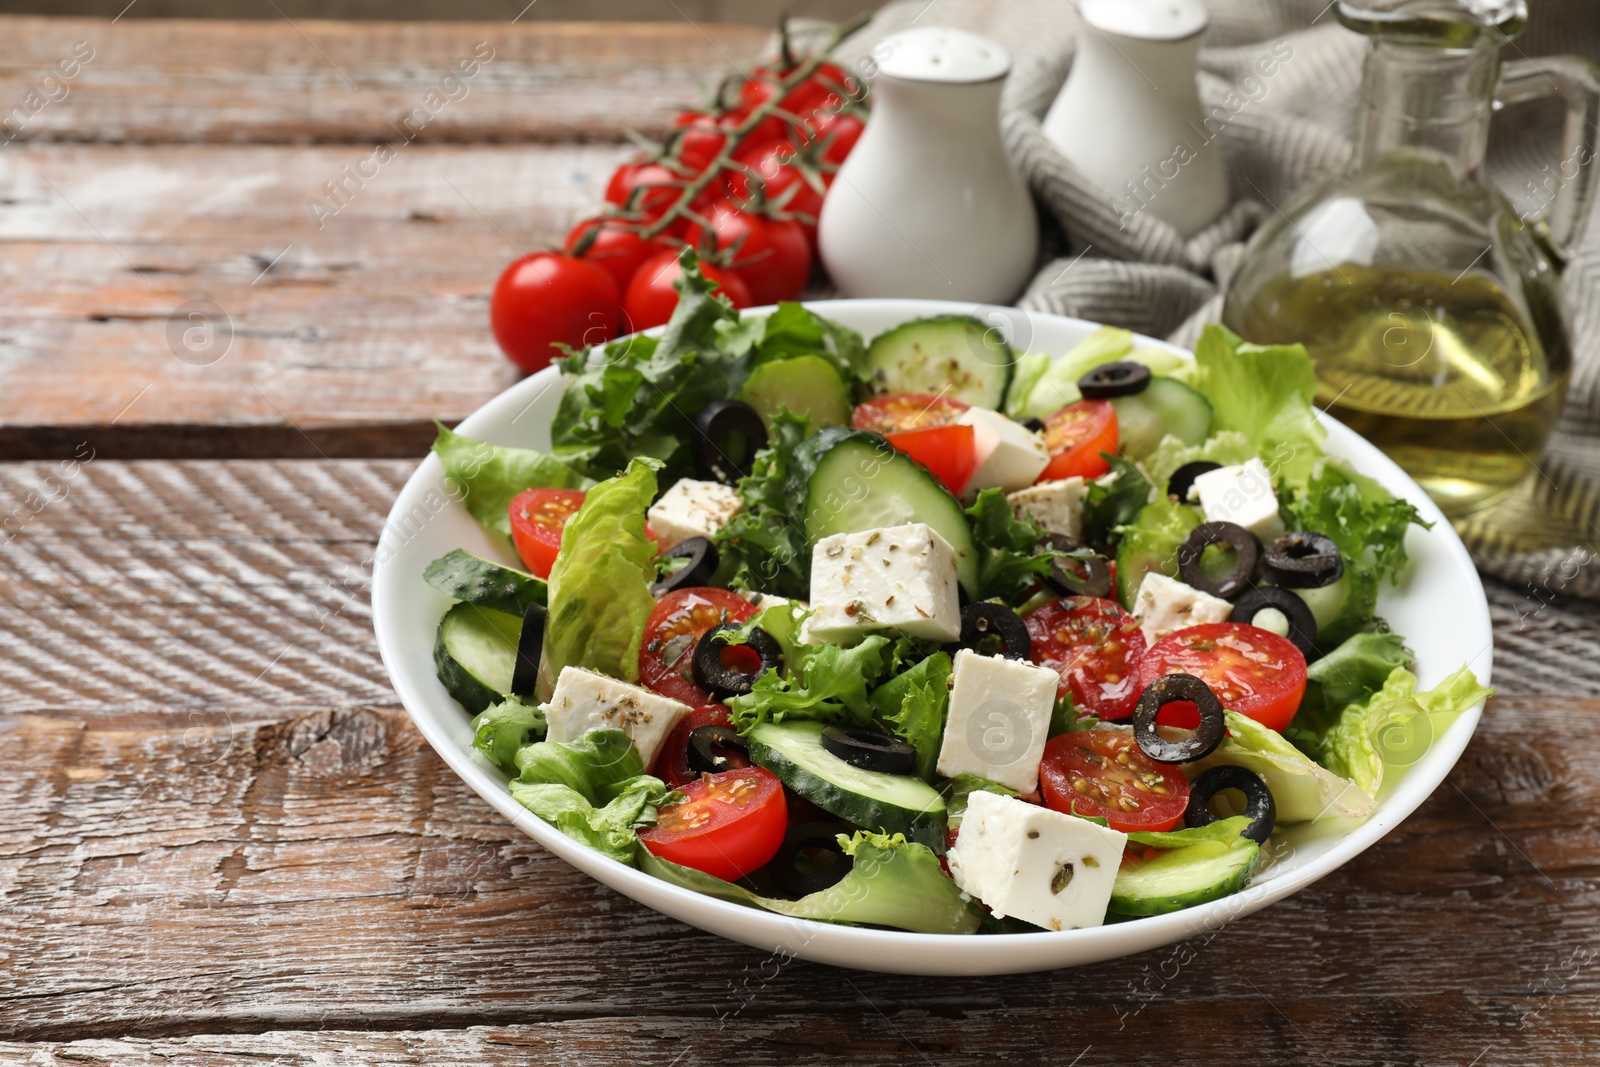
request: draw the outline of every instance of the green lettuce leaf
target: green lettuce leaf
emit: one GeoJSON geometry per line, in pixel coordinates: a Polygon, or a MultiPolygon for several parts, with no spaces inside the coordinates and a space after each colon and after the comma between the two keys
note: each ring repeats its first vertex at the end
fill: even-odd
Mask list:
{"type": "Polygon", "coordinates": [[[917,774],[931,781],[940,749],[949,695],[948,685],[952,671],[952,661],[947,653],[940,650],[870,692],[869,699],[879,718],[898,736],[912,745],[917,754],[917,774]]]}
{"type": "Polygon", "coordinates": [[[662,462],[666,482],[693,475],[694,418],[711,402],[732,397],[747,374],[749,354],[723,345],[718,327],[739,317],[725,297],[713,294],[714,285],[704,278],[693,250],[686,248],[681,256],[684,272],[677,283],[679,302],[658,339],[635,335],[613,342],[602,350],[587,350],[556,361],[567,383],[553,426],[552,451],[576,469],[599,479],[622,471],[633,457],[652,457],[662,462]]]}
{"type": "Polygon", "coordinates": [[[1054,558],[1072,554],[1047,548],[1035,555],[1035,548],[1046,533],[1041,527],[1016,516],[1001,489],[993,488],[980,491],[973,505],[964,512],[971,523],[974,544],[978,557],[978,600],[997,598],[1011,604],[1019,603],[1049,570],[1054,558]]]}
{"type": "Polygon", "coordinates": [[[874,633],[850,649],[830,644],[805,646],[797,671],[766,670],[756,681],[751,691],[729,700],[732,720],[741,734],[763,722],[781,722],[787,718],[864,725],[871,721],[871,706],[867,694],[874,682],[884,674],[889,661],[889,638],[874,633]]]}
{"type": "Polygon", "coordinates": [[[1347,705],[1363,702],[1383,687],[1395,669],[1410,666],[1414,658],[1401,637],[1393,633],[1363,632],[1354,635],[1308,666],[1306,691],[1295,717],[1283,734],[1315,758],[1314,746],[1347,705]]]}
{"type": "Polygon", "coordinates": [[[1221,325],[1208,325],[1196,346],[1196,387],[1214,406],[1216,432],[1233,431],[1242,434],[1276,477],[1293,483],[1303,481],[1321,455],[1325,432],[1316,421],[1312,405],[1317,391],[1314,364],[1302,345],[1258,345],[1247,343],[1221,325]]]}
{"type": "Polygon", "coordinates": [[[638,829],[656,824],[657,809],[675,801],[678,796],[657,778],[644,774],[639,752],[628,735],[618,729],[597,730],[569,742],[541,741],[521,747],[514,760],[520,775],[508,786],[514,799],[562,832],[621,862],[632,864],[636,859],[638,829]]]}
{"type": "Polygon", "coordinates": [[[1156,496],[1151,482],[1136,465],[1120,457],[1113,456],[1108,458],[1112,469],[1110,474],[1090,483],[1084,500],[1083,519],[1083,537],[1088,544],[1114,546],[1121,538],[1121,528],[1134,522],[1139,513],[1156,496]]]}
{"type": "Polygon", "coordinates": [[[1293,529],[1321,532],[1335,541],[1347,563],[1367,571],[1378,580],[1398,578],[1408,562],[1404,541],[1408,527],[1414,523],[1426,529],[1432,525],[1421,519],[1413,505],[1395,497],[1374,480],[1355,471],[1339,460],[1328,459],[1314,464],[1304,485],[1294,488],[1281,506],[1293,529]]]}
{"type": "Polygon", "coordinates": [[[440,458],[450,489],[480,525],[509,539],[510,535],[509,504],[516,495],[529,488],[588,488],[592,482],[557,458],[537,450],[499,446],[460,435],[436,421],[438,433],[431,450],[440,458]]]}
{"type": "Polygon", "coordinates": [[[1186,445],[1176,436],[1166,436],[1142,462],[1144,470],[1152,484],[1165,490],[1177,470],[1188,463],[1203,460],[1217,463],[1223,466],[1239,465],[1256,456],[1256,452],[1244,435],[1235,431],[1228,431],[1214,435],[1198,445],[1186,445]]]}
{"type": "Polygon", "coordinates": [[[972,934],[982,925],[982,910],[963,894],[941,868],[937,855],[921,844],[907,842],[902,834],[887,835],[858,830],[850,839],[840,835],[841,844],[854,861],[851,870],[833,887],[793,900],[762,896],[744,887],[656,857],[641,850],[640,865],[645,872],[669,882],[717,898],[795,918],[890,927],[919,933],[972,934]]]}
{"type": "Polygon", "coordinates": [[[518,752],[531,741],[541,740],[546,732],[546,720],[542,707],[525,703],[517,696],[511,696],[479,713],[472,721],[473,746],[497,766],[508,773],[517,773],[515,758],[518,752]]]}
{"type": "Polygon", "coordinates": [[[1133,335],[1129,330],[1102,326],[1062,356],[1041,366],[1035,361],[1026,364],[1027,376],[1014,379],[1006,411],[1014,418],[1046,418],[1063,407],[1083,399],[1076,383],[1087,371],[1106,363],[1126,358],[1133,350],[1133,335]]]}
{"type": "Polygon", "coordinates": [[[540,668],[539,695],[546,700],[563,666],[580,666],[629,682],[637,680],[639,651],[646,621],[655,602],[649,588],[655,576],[653,543],[645,538],[645,512],[656,494],[658,460],[632,460],[625,472],[594,487],[564,527],[561,548],[549,576],[546,633],[540,668]]]}
{"type": "Polygon", "coordinates": [[[790,514],[805,498],[804,482],[796,466],[796,451],[805,438],[807,420],[784,411],[773,419],[768,447],[759,451],[752,461],[751,474],[740,480],[739,490],[744,507],[713,537],[721,557],[716,584],[800,600],[809,597],[810,550],[803,524],[790,514]]]}
{"type": "Polygon", "coordinates": [[[964,772],[946,782],[941,792],[946,798],[946,814],[947,826],[951,829],[959,829],[972,794],[980,790],[1004,796],[1015,797],[1021,795],[1015,790],[980,776],[964,772]]]}
{"type": "Polygon", "coordinates": [[[798,669],[805,650],[799,638],[805,619],[812,613],[802,602],[783,600],[765,605],[746,621],[735,635],[729,638],[729,643],[746,643],[751,631],[758,628],[764,630],[777,641],[783,653],[784,673],[792,673],[798,669]]]}
{"type": "Polygon", "coordinates": [[[1377,796],[1389,774],[1414,764],[1462,712],[1493,695],[1493,690],[1482,685],[1465,665],[1431,690],[1415,692],[1416,677],[1403,667],[1395,667],[1383,687],[1364,702],[1348,705],[1316,746],[1317,758],[1334,773],[1347,776],[1371,796],[1377,796]]]}
{"type": "Polygon", "coordinates": [[[1156,831],[1137,831],[1128,833],[1128,840],[1132,843],[1162,849],[1182,848],[1201,842],[1210,842],[1230,845],[1239,837],[1252,821],[1249,816],[1240,815],[1218,820],[1201,827],[1187,827],[1181,830],[1160,832],[1156,831]]]}
{"type": "Polygon", "coordinates": [[[1350,829],[1367,819],[1376,808],[1376,801],[1357,784],[1316,763],[1277,732],[1233,711],[1224,711],[1228,735],[1207,759],[1183,766],[1191,777],[1219,764],[1241,766],[1261,776],[1273,794],[1279,824],[1313,821],[1345,821],[1350,829]]]}
{"type": "Polygon", "coordinates": [[[764,320],[755,320],[761,327],[758,340],[752,337],[753,365],[803,355],[818,355],[832,363],[846,383],[864,383],[871,376],[865,365],[865,346],[859,333],[824,317],[796,302],[780,302],[775,311],[764,320]]]}

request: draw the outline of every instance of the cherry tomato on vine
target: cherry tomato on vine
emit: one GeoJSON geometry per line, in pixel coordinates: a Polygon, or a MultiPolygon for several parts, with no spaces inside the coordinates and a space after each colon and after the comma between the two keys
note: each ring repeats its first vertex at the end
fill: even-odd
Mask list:
{"type": "MultiPolygon", "coordinates": [[[[640,266],[629,285],[623,303],[629,325],[632,330],[644,330],[667,322],[678,302],[678,294],[674,284],[682,274],[677,252],[664,252],[650,259],[640,266]]],[[[749,289],[735,273],[702,262],[701,271],[738,309],[754,306],[749,289]]]]}
{"type": "Polygon", "coordinates": [[[1089,729],[1060,735],[1047,742],[1040,768],[1040,792],[1046,806],[1065,813],[1106,819],[1110,828],[1124,832],[1173,830],[1181,823],[1190,793],[1188,782],[1180,767],[1156,763],[1140,750],[1131,733],[1106,729],[1089,729]]]}
{"type": "Polygon", "coordinates": [[[645,239],[639,226],[611,218],[590,218],[579,222],[568,234],[565,244],[566,251],[605,270],[617,284],[619,294],[625,293],[629,282],[642,264],[652,257],[681,248],[680,242],[660,237],[645,239]],[[581,255],[575,251],[586,240],[587,245],[581,255]]]}
{"type": "Polygon", "coordinates": [[[758,306],[798,298],[809,277],[812,259],[809,241],[799,223],[788,219],[776,219],[742,211],[731,201],[723,199],[712,203],[705,214],[710,226],[693,225],[685,235],[685,241],[705,252],[729,253],[732,257],[728,268],[748,286],[751,301],[758,306]]]}
{"type": "Polygon", "coordinates": [[[694,175],[700,174],[713,163],[728,141],[728,130],[715,116],[699,111],[683,111],[676,116],[673,123],[676,130],[673,145],[675,158],[685,171],[694,175]]]}
{"type": "MultiPolygon", "coordinates": [[[[864,121],[855,114],[844,113],[833,117],[817,129],[815,136],[817,140],[823,143],[822,162],[836,166],[843,163],[859,140],[864,130],[864,121]]],[[[824,171],[824,181],[831,186],[833,171],[824,171]]]]}
{"type": "Polygon", "coordinates": [[[1044,441],[1051,454],[1051,461],[1039,478],[1042,482],[1078,476],[1096,478],[1110,470],[1110,464],[1100,453],[1116,454],[1118,442],[1118,425],[1115,411],[1108,400],[1083,400],[1061,409],[1045,420],[1044,441]]]}
{"type": "Polygon", "coordinates": [[[657,162],[635,161],[620,165],[610,178],[605,191],[605,200],[629,212],[639,221],[652,222],[660,218],[679,198],[685,185],[692,177],[657,162]]]}
{"type": "Polygon", "coordinates": [[[547,579],[559,552],[564,525],[581,506],[586,494],[580,490],[553,488],[533,488],[518,494],[510,503],[508,508],[514,545],[520,558],[532,574],[547,579]]]}
{"type": "Polygon", "coordinates": [[[623,316],[618,288],[613,276],[600,266],[563,253],[539,252],[522,257],[509,265],[498,279],[490,299],[490,325],[497,342],[508,358],[528,373],[544,369],[560,351],[554,347],[558,342],[576,348],[603,343],[616,335],[623,316]]]}
{"type": "Polygon", "coordinates": [[[823,187],[816,187],[797,161],[799,155],[790,141],[778,141],[743,149],[735,156],[736,167],[731,169],[727,181],[728,196],[735,204],[743,206],[754,202],[756,189],[760,189],[766,201],[783,214],[795,216],[815,248],[816,221],[820,215],[826,183],[820,174],[814,180],[823,187]]]}
{"type": "Polygon", "coordinates": [[[783,842],[787,825],[787,807],[783,787],[777,776],[758,766],[703,775],[683,786],[684,802],[660,809],[656,825],[638,834],[645,848],[658,857],[731,882],[769,863],[783,842]]]}

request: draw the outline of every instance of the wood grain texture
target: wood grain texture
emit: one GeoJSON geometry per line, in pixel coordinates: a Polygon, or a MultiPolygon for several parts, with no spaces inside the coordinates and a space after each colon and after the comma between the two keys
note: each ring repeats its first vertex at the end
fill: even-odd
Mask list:
{"type": "Polygon", "coordinates": [[[1583,814],[1599,805],[1600,702],[1591,683],[1540,672],[1541,649],[1597,640],[1600,609],[1494,591],[1503,691],[1452,779],[1394,834],[1324,882],[1209,939],[1093,967],[1038,976],[927,982],[782,962],[681,926],[596,885],[503,824],[432,753],[393,702],[369,633],[364,568],[386,507],[411,465],[400,461],[124,463],[95,458],[66,476],[57,465],[0,465],[0,503],[61,483],[67,493],[12,527],[0,554],[0,865],[0,974],[1,1057],[65,1063],[218,1062],[270,1054],[290,1063],[581,1061],[819,1063],[846,1053],[875,1062],[993,1063],[1169,1064],[1179,1044],[1222,1049],[1237,1063],[1585,1063],[1600,1035],[1599,828],[1583,814]]]}
{"type": "Polygon", "coordinates": [[[246,23],[215,21],[0,17],[0,139],[143,144],[197,143],[360,144],[412,142],[493,143],[620,141],[630,128],[656,137],[668,130],[673,109],[702,102],[724,76],[749,68],[770,34],[762,28],[695,23],[679,16],[658,24],[509,21],[519,5],[508,5],[504,22],[348,22],[275,19],[265,4],[266,21],[246,23]],[[483,64],[460,84],[442,82],[458,61],[476,56],[483,64]]]}

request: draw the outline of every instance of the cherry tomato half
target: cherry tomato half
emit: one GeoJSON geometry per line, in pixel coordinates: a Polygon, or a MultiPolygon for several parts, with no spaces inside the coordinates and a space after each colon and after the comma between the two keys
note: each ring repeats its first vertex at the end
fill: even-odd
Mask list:
{"type": "MultiPolygon", "coordinates": [[[[694,709],[680,719],[678,724],[664,742],[651,773],[673,787],[678,788],[698,777],[698,772],[691,769],[689,761],[689,736],[694,730],[704,726],[733,726],[728,706],[721,704],[708,704],[694,709]]],[[[725,769],[735,769],[751,766],[748,758],[741,752],[713,748],[713,754],[725,759],[725,769]]]]}
{"type": "Polygon", "coordinates": [[[531,573],[541,578],[548,578],[560,548],[564,525],[581,506],[586,494],[580,490],[552,488],[533,488],[519,494],[510,502],[509,511],[513,542],[520,557],[531,573]]]}
{"type": "Polygon", "coordinates": [[[978,466],[974,427],[966,425],[946,425],[885,434],[886,440],[896,449],[927,467],[956,497],[961,496],[978,466]]]}
{"type": "Polygon", "coordinates": [[[682,247],[679,241],[658,237],[645,240],[638,225],[612,218],[589,218],[578,223],[567,236],[565,247],[568,252],[605,270],[617,284],[619,294],[626,292],[629,282],[642,264],[652,258],[665,252],[674,252],[682,247]],[[585,250],[580,254],[575,251],[581,244],[585,250]]]}
{"type": "Polygon", "coordinates": [[[1046,744],[1040,768],[1040,791],[1045,804],[1052,809],[1082,816],[1105,818],[1112,829],[1126,832],[1172,830],[1181,823],[1191,793],[1186,777],[1177,766],[1160,764],[1147,757],[1128,732],[1097,728],[1058,735],[1046,744]]]}
{"type": "Polygon", "coordinates": [[[754,605],[735,593],[717,588],[691,587],[670,592],[658,601],[647,620],[640,651],[640,682],[650,689],[694,707],[713,703],[713,699],[695,684],[692,671],[692,653],[695,645],[707,630],[726,622],[745,622],[755,611],[754,605]]]}
{"type": "Polygon", "coordinates": [[[594,264],[562,253],[538,252],[520,258],[509,265],[497,281],[490,300],[490,327],[501,349],[512,362],[529,373],[544,369],[561,351],[554,346],[559,343],[576,348],[603,343],[616,336],[622,318],[618,287],[611,274],[594,264]]]}
{"type": "Polygon", "coordinates": [[[856,407],[852,415],[852,428],[886,434],[942,426],[955,422],[971,405],[958,399],[923,393],[901,393],[867,400],[856,407]]]}
{"type": "MultiPolygon", "coordinates": [[[[1282,731],[1295,716],[1306,688],[1306,658],[1290,641],[1266,630],[1245,624],[1224,622],[1199,625],[1169,634],[1150,647],[1139,667],[1139,691],[1168,673],[1188,673],[1200,678],[1213,690],[1224,708],[1251,718],[1272,729],[1282,731]]],[[[1191,703],[1179,702],[1167,706],[1158,722],[1189,728],[1199,724],[1198,714],[1191,703]]]]}
{"type": "MultiPolygon", "coordinates": [[[[639,267],[628,287],[624,302],[626,317],[632,330],[642,330],[667,323],[677,305],[679,295],[674,285],[683,272],[676,252],[665,252],[648,260],[639,267]]],[[[751,294],[745,284],[737,275],[702,262],[701,271],[734,306],[741,309],[752,306],[751,294]]]]}
{"type": "Polygon", "coordinates": [[[660,809],[656,826],[640,831],[639,838],[652,855],[732,882],[770,862],[783,841],[787,825],[786,803],[781,782],[770,772],[758,766],[707,774],[682,786],[685,802],[660,809]]]}
{"type": "Polygon", "coordinates": [[[810,274],[812,256],[809,242],[800,223],[791,219],[777,219],[742,211],[731,201],[723,199],[711,204],[704,214],[710,226],[693,225],[685,234],[685,241],[706,253],[720,252],[731,255],[727,268],[746,284],[752,304],[761,305],[798,298],[810,274]]]}
{"type": "Polygon", "coordinates": [[[1118,426],[1115,410],[1108,400],[1084,400],[1061,409],[1047,418],[1044,434],[1045,443],[1051,454],[1051,461],[1039,478],[1040,482],[1075,477],[1095,478],[1107,472],[1111,465],[1100,453],[1117,454],[1118,426]]]}
{"type": "Polygon", "coordinates": [[[1037,665],[1049,667],[1060,674],[1058,696],[1070,692],[1077,710],[1105,720],[1118,720],[1131,714],[1141,691],[1137,669],[1146,652],[1146,643],[1137,621],[1113,600],[1089,597],[1067,597],[1045,605],[1030,613],[1024,620],[1032,641],[1032,661],[1037,665]]]}

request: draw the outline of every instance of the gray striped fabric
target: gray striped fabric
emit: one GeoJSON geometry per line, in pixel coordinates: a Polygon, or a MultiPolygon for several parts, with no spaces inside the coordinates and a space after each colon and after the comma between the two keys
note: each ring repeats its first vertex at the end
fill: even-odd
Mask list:
{"type": "MultiPolygon", "coordinates": [[[[1267,97],[1239,111],[1219,135],[1237,201],[1221,220],[1188,241],[1147,211],[1124,222],[1108,197],[1090,185],[1043,137],[1040,121],[1070,70],[1078,21],[1070,0],[900,0],[887,6],[840,50],[847,59],[864,57],[874,40],[913,25],[953,26],[996,39],[1011,51],[1015,63],[1003,100],[1003,128],[1013,159],[1029,181],[1046,218],[1045,259],[1019,303],[1024,307],[1112,323],[1188,345],[1219,314],[1221,293],[1249,235],[1264,216],[1311,182],[1337,171],[1351,158],[1350,136],[1366,40],[1338,25],[1327,0],[1204,0],[1213,20],[1201,61],[1200,88],[1203,107],[1219,106],[1256,58],[1283,37],[1291,43],[1294,59],[1281,65],[1267,97]]],[[[1600,432],[1600,215],[1599,209],[1563,281],[1576,358],[1571,396],[1562,423],[1526,493],[1458,527],[1482,570],[1532,594],[1600,598],[1600,432]]],[[[1513,122],[1496,123],[1487,172],[1519,209],[1532,207],[1519,193],[1534,175],[1561,156],[1561,117],[1557,108],[1518,111],[1513,122]]],[[[1532,0],[1529,28],[1505,50],[1507,60],[1573,52],[1600,61],[1600,0],[1532,0]]]]}

